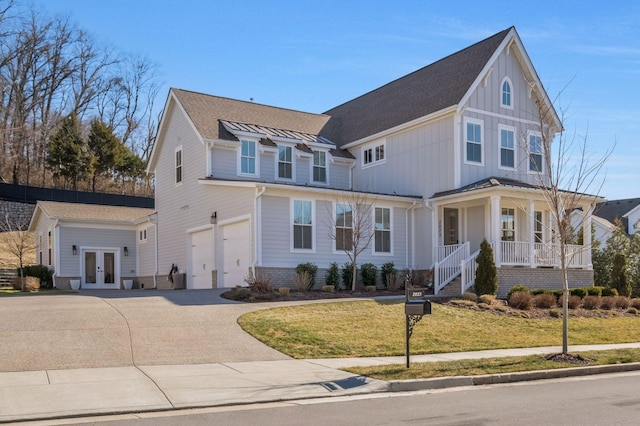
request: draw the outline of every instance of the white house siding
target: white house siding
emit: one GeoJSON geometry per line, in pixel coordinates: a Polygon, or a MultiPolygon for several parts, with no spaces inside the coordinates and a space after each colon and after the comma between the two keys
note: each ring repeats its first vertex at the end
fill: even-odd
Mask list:
{"type": "Polygon", "coordinates": [[[36,253],[36,262],[43,265],[50,267],[56,270],[56,246],[54,225],[54,221],[49,220],[45,215],[41,213],[38,220],[35,231],[36,245],[37,252],[36,253]],[[49,246],[48,239],[51,238],[51,258],[49,263],[49,246]],[[40,259],[40,253],[42,253],[42,259],[40,259]],[[49,232],[51,232],[51,237],[49,237],[49,232]],[[40,241],[40,236],[41,238],[41,244],[40,241]]]}
{"type": "MultiPolygon", "coordinates": [[[[331,262],[336,262],[341,265],[350,259],[341,251],[334,251],[335,241],[328,235],[333,222],[333,205],[330,192],[325,196],[301,192],[286,194],[271,195],[267,192],[262,198],[262,216],[261,220],[262,238],[262,261],[260,266],[271,267],[284,267],[295,268],[299,263],[311,262],[316,264],[319,268],[327,268],[331,262]],[[315,251],[291,251],[291,217],[290,208],[292,199],[312,199],[315,203],[315,219],[314,230],[315,251]]],[[[392,208],[392,231],[393,255],[373,254],[373,244],[358,256],[358,264],[368,262],[379,266],[392,260],[398,269],[407,267],[406,208],[392,205],[392,203],[379,201],[375,206],[392,208]]]]}
{"type": "Polygon", "coordinates": [[[493,65],[493,69],[488,79],[482,81],[470,97],[465,107],[463,115],[483,121],[483,165],[465,164],[466,149],[464,137],[465,122],[463,118],[460,122],[461,182],[461,186],[469,184],[490,176],[505,177],[535,184],[537,180],[536,174],[528,171],[529,166],[527,136],[528,131],[538,131],[537,119],[538,115],[535,103],[535,94],[529,97],[529,87],[524,77],[519,63],[512,48],[509,54],[501,53],[493,65]],[[515,127],[514,135],[516,150],[515,169],[500,168],[500,149],[499,124],[515,127]],[[509,77],[512,87],[512,109],[501,107],[501,86],[505,76],[509,77]]]}
{"type": "Polygon", "coordinates": [[[96,229],[85,227],[65,226],[61,224],[60,241],[60,266],[56,272],[57,276],[68,277],[81,276],[81,250],[88,247],[93,248],[111,248],[120,250],[120,271],[122,277],[129,276],[136,276],[136,233],[135,229],[124,229],[117,227],[109,227],[101,229],[96,229]],[[77,245],[77,255],[72,255],[72,246],[77,245]],[[129,256],[124,257],[123,253],[124,247],[128,248],[129,256]]]}
{"type": "Polygon", "coordinates": [[[485,223],[490,219],[485,217],[485,205],[480,205],[478,206],[473,206],[466,209],[465,214],[467,219],[466,226],[466,239],[470,244],[470,250],[472,253],[479,249],[482,241],[485,236],[485,223]]]}
{"type": "Polygon", "coordinates": [[[155,260],[156,238],[156,229],[154,225],[144,225],[137,228],[138,237],[140,230],[146,229],[147,240],[141,243],[138,238],[138,251],[137,249],[138,273],[139,276],[153,276],[155,273],[155,260]]]}
{"type": "Polygon", "coordinates": [[[351,184],[350,181],[350,173],[351,163],[337,162],[332,162],[328,159],[327,161],[329,169],[328,178],[328,184],[333,188],[346,189],[350,189],[351,184]]]}
{"type": "Polygon", "coordinates": [[[227,147],[222,148],[214,145],[213,149],[210,150],[210,159],[211,169],[209,172],[209,176],[221,179],[238,179],[237,158],[237,150],[227,147]]]}

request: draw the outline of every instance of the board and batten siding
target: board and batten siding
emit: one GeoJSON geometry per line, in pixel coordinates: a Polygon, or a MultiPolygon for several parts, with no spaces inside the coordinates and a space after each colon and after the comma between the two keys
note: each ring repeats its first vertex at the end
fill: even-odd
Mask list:
{"type": "Polygon", "coordinates": [[[493,69],[486,82],[486,86],[483,81],[471,95],[466,105],[463,118],[460,122],[461,176],[461,186],[473,183],[491,176],[504,177],[534,184],[538,184],[538,179],[535,173],[529,171],[529,166],[527,132],[532,131],[539,131],[538,118],[538,112],[535,103],[535,94],[529,97],[529,86],[523,75],[522,69],[512,50],[510,54],[502,52],[493,65],[493,69]],[[464,116],[469,117],[483,122],[483,165],[477,165],[465,163],[466,153],[466,146],[464,138],[465,123],[464,116]],[[500,124],[515,128],[514,138],[515,150],[515,169],[508,169],[500,166],[500,124]],[[501,107],[501,87],[505,76],[510,78],[512,89],[512,108],[501,107]]]}
{"type": "MultiPolygon", "coordinates": [[[[294,268],[301,263],[311,262],[322,268],[327,268],[331,262],[337,262],[340,267],[350,259],[344,252],[335,250],[335,242],[329,235],[330,229],[333,225],[333,203],[331,199],[321,198],[314,194],[300,192],[289,196],[269,195],[268,193],[262,196],[262,222],[261,226],[262,250],[262,261],[260,266],[271,267],[287,267],[294,268]],[[315,244],[315,251],[291,251],[292,222],[291,217],[291,199],[310,199],[314,201],[315,207],[315,219],[313,233],[315,244]]],[[[395,206],[388,202],[379,202],[374,205],[381,207],[388,207],[392,209],[392,234],[393,254],[373,254],[374,242],[362,253],[358,257],[358,264],[369,262],[379,267],[386,262],[393,261],[398,269],[406,267],[407,257],[407,248],[406,207],[395,206]]]]}
{"type": "Polygon", "coordinates": [[[121,276],[133,276],[137,275],[136,268],[136,233],[135,229],[121,229],[117,227],[109,227],[101,229],[89,228],[85,226],[80,227],[70,226],[60,226],[60,266],[56,271],[56,275],[61,276],[78,276],[82,275],[81,267],[82,261],[82,249],[87,248],[92,248],[99,249],[103,248],[116,249],[120,250],[120,270],[121,276]],[[77,255],[73,255],[71,249],[73,245],[77,245],[77,255]],[[126,245],[129,251],[129,256],[123,256],[123,250],[126,245]]]}

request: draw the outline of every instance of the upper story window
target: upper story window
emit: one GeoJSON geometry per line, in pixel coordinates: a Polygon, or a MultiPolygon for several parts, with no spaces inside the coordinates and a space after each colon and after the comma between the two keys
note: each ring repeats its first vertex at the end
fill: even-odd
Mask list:
{"type": "Polygon", "coordinates": [[[336,204],[335,213],[335,250],[351,251],[353,240],[352,234],[353,230],[353,207],[349,204],[336,204]]]}
{"type": "Polygon", "coordinates": [[[322,151],[313,151],[313,181],[316,182],[326,183],[327,181],[326,156],[326,152],[322,151]]]}
{"type": "Polygon", "coordinates": [[[513,109],[512,98],[512,87],[510,79],[507,77],[505,77],[502,82],[501,87],[501,106],[506,108],[513,109]]]}
{"type": "Polygon", "coordinates": [[[278,148],[278,178],[283,179],[293,179],[293,165],[292,146],[280,145],[278,148]]]}
{"type": "Polygon", "coordinates": [[[465,118],[465,128],[464,126],[466,153],[466,162],[471,163],[482,164],[483,162],[482,154],[483,148],[483,121],[470,118],[465,118]]]}
{"type": "Polygon", "coordinates": [[[240,173],[247,175],[256,175],[256,141],[241,140],[240,167],[240,173]]]}
{"type": "Polygon", "coordinates": [[[391,253],[391,208],[375,207],[375,233],[374,237],[375,241],[375,253],[391,253]]]}
{"type": "Polygon", "coordinates": [[[292,246],[293,250],[313,250],[313,218],[314,214],[313,207],[313,202],[309,200],[293,200],[292,205],[292,246]]]}
{"type": "Polygon", "coordinates": [[[175,151],[175,183],[178,184],[182,183],[183,178],[182,167],[183,163],[182,154],[182,146],[179,146],[175,151]]]}
{"type": "Polygon", "coordinates": [[[529,170],[533,172],[543,172],[543,147],[541,135],[539,132],[532,132],[528,134],[529,161],[529,170]]]}
{"type": "Polygon", "coordinates": [[[362,155],[362,162],[363,166],[367,166],[379,163],[385,161],[385,143],[381,143],[374,146],[370,146],[363,148],[362,155]]]}
{"type": "Polygon", "coordinates": [[[507,126],[499,125],[500,145],[500,167],[504,168],[515,169],[515,128],[507,126]]]}
{"type": "Polygon", "coordinates": [[[501,237],[502,241],[515,241],[515,212],[513,208],[502,208],[501,213],[501,237]]]}

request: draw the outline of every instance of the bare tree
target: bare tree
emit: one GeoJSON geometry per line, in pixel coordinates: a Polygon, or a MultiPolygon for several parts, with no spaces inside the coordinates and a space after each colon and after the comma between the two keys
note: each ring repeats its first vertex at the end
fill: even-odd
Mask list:
{"type": "Polygon", "coordinates": [[[337,250],[342,250],[348,257],[350,261],[352,270],[352,291],[356,291],[357,275],[357,259],[360,254],[368,248],[375,235],[372,211],[375,200],[370,200],[368,197],[361,193],[343,191],[334,193],[335,207],[335,211],[330,211],[330,217],[334,218],[333,222],[327,227],[329,236],[335,242],[337,250]]]}
{"type": "Polygon", "coordinates": [[[0,241],[4,246],[4,250],[11,255],[16,258],[20,273],[22,290],[25,291],[25,283],[22,271],[29,256],[36,252],[34,235],[26,230],[28,223],[28,219],[13,219],[7,214],[0,226],[0,241]]]}
{"type": "MultiPolygon", "coordinates": [[[[588,192],[593,191],[599,193],[604,180],[599,173],[612,153],[612,149],[605,152],[602,157],[594,159],[588,148],[587,136],[580,137],[575,133],[568,137],[564,125],[565,114],[561,110],[559,128],[555,127],[556,112],[551,104],[537,96],[536,103],[538,118],[538,129],[541,138],[528,140],[526,150],[529,154],[529,170],[535,171],[540,189],[544,195],[552,217],[554,236],[559,245],[559,250],[563,295],[562,301],[563,319],[563,333],[562,354],[568,354],[568,309],[569,287],[568,267],[575,253],[567,250],[573,238],[574,230],[571,221],[571,212],[579,208],[590,207],[601,198],[596,195],[589,195],[588,192]]],[[[582,221],[592,212],[586,212],[582,217],[582,221]]]]}

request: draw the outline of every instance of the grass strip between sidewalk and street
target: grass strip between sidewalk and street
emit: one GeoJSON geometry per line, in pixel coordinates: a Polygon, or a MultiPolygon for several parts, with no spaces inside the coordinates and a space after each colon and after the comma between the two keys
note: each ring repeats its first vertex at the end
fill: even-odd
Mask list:
{"type": "MultiPolygon", "coordinates": [[[[318,358],[400,356],[405,352],[405,325],[404,300],[360,301],[310,304],[262,310],[244,314],[237,320],[243,329],[269,346],[296,359],[318,358]]],[[[431,315],[427,315],[414,327],[411,339],[411,351],[412,355],[528,347],[559,346],[562,342],[562,320],[558,318],[550,319],[537,319],[523,318],[513,315],[501,315],[433,303],[431,315]]],[[[616,316],[612,313],[602,311],[600,317],[570,317],[569,322],[569,344],[574,345],[640,342],[640,316],[616,316]]]]}
{"type": "MultiPolygon", "coordinates": [[[[341,369],[355,374],[366,376],[385,381],[444,377],[510,373],[579,367],[583,365],[546,360],[543,355],[530,355],[530,356],[475,359],[419,363],[411,363],[409,368],[402,364],[379,366],[346,368],[341,369]]],[[[573,353],[590,360],[589,366],[605,365],[640,362],[640,349],[618,349],[614,350],[590,351],[573,353]]]]}

